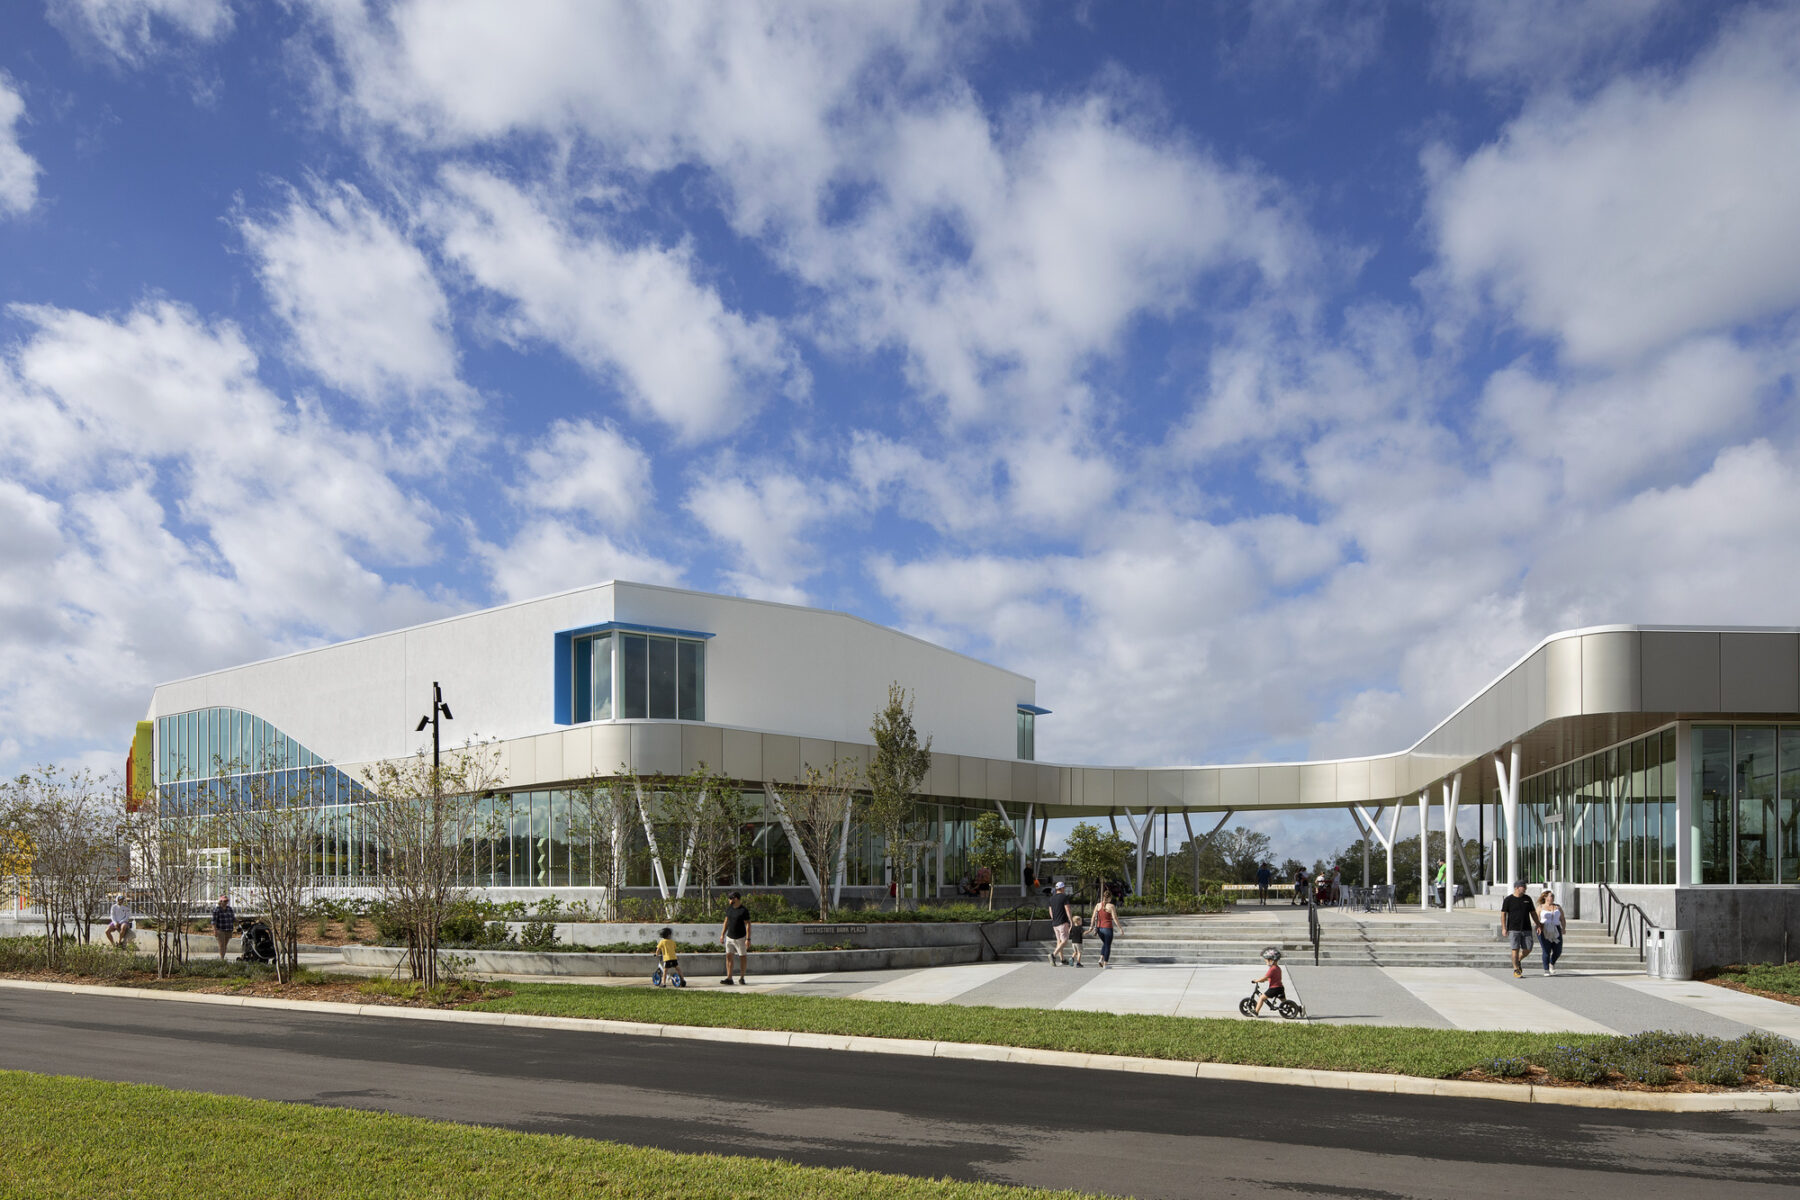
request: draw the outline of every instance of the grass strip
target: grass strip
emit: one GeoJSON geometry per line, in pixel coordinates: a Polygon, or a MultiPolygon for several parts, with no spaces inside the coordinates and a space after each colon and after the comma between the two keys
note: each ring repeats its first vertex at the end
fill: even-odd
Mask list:
{"type": "Polygon", "coordinates": [[[514,983],[512,995],[467,1005],[470,1010],[681,1025],[941,1041],[1202,1062],[1386,1073],[1447,1079],[1500,1057],[1533,1058],[1570,1041],[1570,1035],[1315,1024],[1074,1011],[926,1004],[704,990],[514,983]]]}
{"type": "Polygon", "coordinates": [[[19,1200],[89,1200],[102,1196],[129,1196],[137,1200],[241,1200],[246,1196],[301,1200],[407,1200],[443,1196],[553,1200],[568,1197],[731,1198],[777,1200],[855,1196],[862,1200],[1008,1200],[1078,1196],[1074,1193],[914,1178],[855,1170],[803,1167],[775,1160],[670,1152],[562,1136],[521,1133],[384,1114],[175,1091],[159,1087],[0,1071],[0,1110],[15,1116],[0,1125],[0,1195],[19,1200]]]}

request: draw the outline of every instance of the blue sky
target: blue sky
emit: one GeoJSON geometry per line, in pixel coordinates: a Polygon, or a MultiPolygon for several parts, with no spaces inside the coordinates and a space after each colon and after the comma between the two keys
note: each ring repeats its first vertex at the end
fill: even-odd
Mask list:
{"type": "MultiPolygon", "coordinates": [[[[1123,4],[553,4],[55,0],[6,8],[0,38],[0,769],[60,758],[113,765],[154,681],[614,576],[842,608],[1023,671],[1039,680],[1041,758],[1127,765],[1282,759],[1402,748],[1550,631],[1600,622],[1794,624],[1800,503],[1793,379],[1800,324],[1800,8],[1658,2],[1123,4]]],[[[1264,826],[1310,857],[1351,832],[1272,817],[1264,826]]]]}

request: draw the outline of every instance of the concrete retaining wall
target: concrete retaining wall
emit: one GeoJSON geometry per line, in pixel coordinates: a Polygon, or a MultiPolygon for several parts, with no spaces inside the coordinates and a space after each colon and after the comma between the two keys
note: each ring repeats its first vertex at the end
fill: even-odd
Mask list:
{"type": "MultiPolygon", "coordinates": [[[[984,926],[973,923],[877,923],[865,925],[849,919],[824,925],[784,923],[753,923],[752,947],[763,948],[849,944],[858,948],[941,947],[992,946],[1001,953],[1020,940],[1048,936],[1048,921],[1000,922],[984,926]],[[1026,933],[1027,926],[1039,932],[1026,933]]],[[[561,944],[577,946],[656,941],[663,923],[558,923],[554,926],[561,944]]],[[[720,923],[669,925],[677,942],[713,944],[719,940],[720,923]]],[[[524,924],[512,921],[508,926],[516,935],[524,924]]]]}
{"type": "MultiPolygon", "coordinates": [[[[913,969],[979,961],[981,947],[940,945],[833,951],[752,951],[749,960],[749,974],[796,974],[861,970],[913,969]]],[[[608,977],[647,977],[654,967],[650,954],[536,953],[517,951],[446,951],[473,960],[472,969],[485,974],[608,977]]],[[[397,947],[345,947],[342,958],[347,965],[390,968],[403,963],[405,951],[397,947]]],[[[724,954],[682,954],[679,962],[683,972],[697,979],[724,975],[724,954]]]]}

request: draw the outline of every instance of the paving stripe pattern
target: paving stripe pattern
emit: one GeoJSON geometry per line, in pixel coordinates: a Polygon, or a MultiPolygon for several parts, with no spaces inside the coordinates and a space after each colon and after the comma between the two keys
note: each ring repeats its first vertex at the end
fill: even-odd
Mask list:
{"type": "Polygon", "coordinates": [[[1001,962],[964,965],[951,970],[919,971],[877,985],[856,993],[858,999],[897,1001],[920,1003],[944,1003],[955,999],[963,994],[1011,974],[1027,964],[1001,962]]]}
{"type": "Polygon", "coordinates": [[[1509,986],[1510,981],[1501,974],[1473,968],[1418,968],[1384,967],[1382,971],[1459,1029],[1476,1030],[1506,1029],[1523,1032],[1616,1033],[1615,1029],[1574,1012],[1540,996],[1509,986]]]}
{"type": "Polygon", "coordinates": [[[1623,977],[1615,981],[1629,989],[1680,1003],[1724,1019],[1800,1041],[1800,1006],[1790,1004],[1697,981],[1656,980],[1645,977],[1623,977]]]}

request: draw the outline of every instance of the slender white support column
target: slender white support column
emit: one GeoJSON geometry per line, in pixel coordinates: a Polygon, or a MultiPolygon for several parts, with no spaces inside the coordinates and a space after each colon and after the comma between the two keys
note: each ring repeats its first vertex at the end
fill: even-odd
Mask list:
{"type": "Polygon", "coordinates": [[[1418,811],[1421,828],[1420,839],[1421,863],[1421,911],[1428,910],[1430,905],[1430,865],[1428,847],[1429,787],[1418,795],[1418,811]]]}
{"type": "Polygon", "coordinates": [[[945,806],[937,804],[938,834],[936,852],[936,894],[941,897],[945,884],[945,867],[948,836],[947,821],[945,814],[945,806]]]}
{"type": "Polygon", "coordinates": [[[1384,846],[1386,865],[1386,883],[1391,897],[1394,884],[1394,871],[1393,844],[1399,818],[1404,809],[1404,805],[1396,805],[1387,830],[1384,834],[1379,825],[1379,819],[1384,807],[1378,807],[1372,815],[1359,805],[1354,807],[1355,811],[1384,846]]]}
{"type": "Polygon", "coordinates": [[[1157,808],[1152,806],[1147,809],[1141,824],[1127,809],[1124,815],[1137,841],[1136,855],[1135,886],[1137,895],[1143,895],[1143,877],[1147,837],[1152,831],[1157,808]]]}
{"type": "Polygon", "coordinates": [[[1361,821],[1353,808],[1352,814],[1361,834],[1361,840],[1363,844],[1361,884],[1366,890],[1370,885],[1370,847],[1371,833],[1363,828],[1361,821]]]}
{"type": "Polygon", "coordinates": [[[652,859],[653,872],[659,891],[660,898],[667,901],[670,897],[669,886],[652,825],[647,809],[647,803],[641,782],[633,782],[643,827],[652,859]]]}
{"type": "Polygon", "coordinates": [[[1511,884],[1519,879],[1519,840],[1517,828],[1519,795],[1519,777],[1521,762],[1522,746],[1516,742],[1510,749],[1510,765],[1499,755],[1495,755],[1494,766],[1500,790],[1506,837],[1506,872],[1502,885],[1510,889],[1511,884]]]}
{"type": "Polygon", "coordinates": [[[840,835],[840,847],[833,885],[832,904],[834,908],[839,905],[847,871],[847,844],[854,804],[854,799],[846,805],[844,819],[840,835]]]}
{"type": "Polygon", "coordinates": [[[771,785],[765,785],[766,792],[775,802],[774,807],[780,823],[788,839],[791,851],[809,885],[817,892],[822,891],[820,880],[789,816],[785,804],[777,790],[771,785]]]}
{"type": "Polygon", "coordinates": [[[1404,810],[1404,805],[1397,803],[1390,818],[1386,837],[1387,849],[1387,885],[1390,890],[1390,897],[1394,896],[1395,880],[1394,871],[1393,848],[1397,833],[1398,825],[1404,810]]]}

